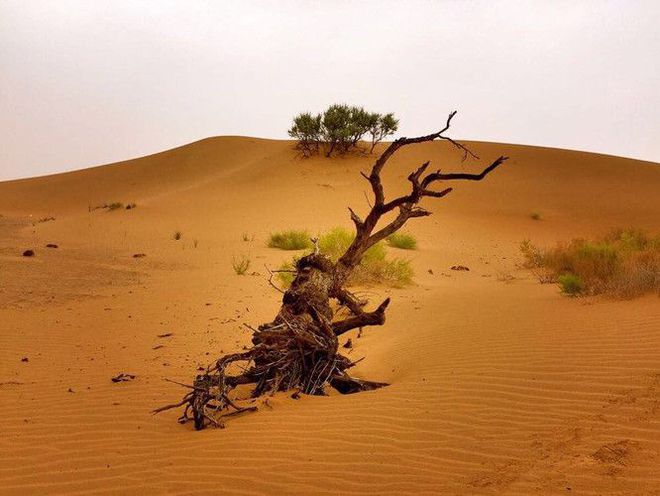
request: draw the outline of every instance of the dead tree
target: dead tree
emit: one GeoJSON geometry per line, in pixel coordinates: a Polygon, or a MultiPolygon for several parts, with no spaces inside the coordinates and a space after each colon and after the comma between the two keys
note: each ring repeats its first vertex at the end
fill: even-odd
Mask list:
{"type": "Polygon", "coordinates": [[[244,406],[234,390],[241,386],[250,387],[249,395],[253,398],[279,391],[293,391],[297,394],[322,395],[328,386],[346,394],[379,388],[387,384],[362,380],[351,376],[346,371],[356,364],[338,352],[338,336],[357,328],[380,325],[385,322],[385,312],[390,302],[388,297],[372,312],[365,309],[368,302],[360,300],[345,287],[348,278],[369,248],[404,226],[409,219],[428,216],[432,213],[419,205],[425,197],[443,198],[453,190],[446,184],[455,181],[480,181],[502,164],[508,157],[500,156],[479,173],[445,173],[438,171],[427,173],[430,162],[425,162],[409,175],[410,193],[393,199],[386,199],[381,174],[389,159],[400,149],[406,146],[437,140],[446,140],[463,152],[463,160],[469,156],[477,158],[468,148],[444,135],[456,113],[451,112],[442,130],[429,135],[413,138],[400,138],[392,142],[374,164],[369,175],[362,174],[373,190],[373,205],[364,219],[349,207],[351,219],[355,225],[355,239],[336,263],[317,251],[298,260],[295,269],[295,277],[289,289],[284,293],[281,308],[274,320],[253,330],[252,347],[243,352],[223,356],[195,378],[187,393],[180,402],[160,408],[154,412],[180,407],[185,408],[179,422],[193,420],[196,430],[208,425],[223,426],[223,419],[230,415],[255,410],[256,406],[244,406]],[[331,300],[335,300],[348,310],[350,317],[335,321],[331,300]],[[397,215],[389,222],[379,228],[379,221],[392,211],[397,215]]]}

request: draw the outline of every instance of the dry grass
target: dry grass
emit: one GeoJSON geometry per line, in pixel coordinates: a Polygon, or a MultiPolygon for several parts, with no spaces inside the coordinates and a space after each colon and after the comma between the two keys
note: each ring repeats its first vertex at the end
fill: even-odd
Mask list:
{"type": "Polygon", "coordinates": [[[237,258],[233,256],[232,263],[232,267],[234,271],[237,275],[242,275],[246,274],[251,264],[251,259],[244,255],[237,258]]]}
{"type": "Polygon", "coordinates": [[[268,243],[268,247],[281,249],[284,250],[297,250],[308,249],[312,247],[309,233],[304,230],[290,230],[286,231],[271,233],[268,243]]]}
{"type": "Polygon", "coordinates": [[[407,250],[415,250],[417,247],[417,241],[412,235],[404,233],[393,233],[392,235],[388,236],[386,240],[389,246],[396,248],[407,250]]]}
{"type": "Polygon", "coordinates": [[[528,240],[521,242],[521,250],[526,260],[526,266],[534,272],[541,282],[555,282],[559,284],[563,293],[573,295],[591,295],[603,293],[622,298],[631,298],[646,293],[655,292],[660,294],[660,235],[653,236],[639,229],[619,229],[595,240],[575,239],[566,244],[560,244],[550,249],[543,249],[535,246],[528,240]]]}

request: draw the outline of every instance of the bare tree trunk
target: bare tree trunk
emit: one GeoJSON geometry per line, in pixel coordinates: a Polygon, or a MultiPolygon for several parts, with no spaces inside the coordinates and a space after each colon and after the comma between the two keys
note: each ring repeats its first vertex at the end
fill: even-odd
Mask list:
{"type": "MultiPolygon", "coordinates": [[[[371,312],[365,311],[366,301],[361,301],[345,288],[348,279],[369,248],[401,228],[411,218],[427,216],[431,213],[418,205],[424,197],[441,198],[450,193],[453,188],[431,189],[436,183],[460,180],[480,181],[508,158],[501,156],[477,174],[436,172],[425,174],[430,162],[424,163],[407,177],[412,186],[409,194],[386,201],[380,175],[388,160],[399,149],[408,145],[441,139],[449,141],[467,156],[478,158],[464,146],[443,135],[449,129],[454,111],[441,131],[422,137],[396,139],[377,159],[369,175],[362,174],[370,183],[374,196],[374,205],[363,219],[349,207],[356,231],[354,240],[336,264],[317,251],[297,261],[295,278],[283,297],[281,308],[273,321],[254,329],[251,348],[244,352],[223,356],[194,379],[188,394],[178,403],[160,408],[154,412],[184,406],[181,423],[193,419],[196,430],[210,424],[223,427],[223,417],[257,409],[253,406],[239,406],[231,392],[240,385],[252,384],[252,398],[275,392],[293,390],[300,393],[316,395],[324,394],[328,385],[345,394],[376,389],[387,384],[361,380],[351,377],[346,371],[356,364],[339,353],[338,336],[357,328],[384,324],[389,297],[371,312]],[[351,317],[338,321],[334,320],[331,298],[350,311],[351,317]],[[395,209],[399,213],[390,223],[378,228],[381,217],[395,209]]],[[[327,154],[333,153],[335,141],[327,154]]]]}

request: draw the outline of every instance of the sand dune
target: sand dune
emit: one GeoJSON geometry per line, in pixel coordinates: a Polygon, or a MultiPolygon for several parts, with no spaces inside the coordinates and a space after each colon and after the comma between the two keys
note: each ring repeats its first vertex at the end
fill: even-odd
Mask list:
{"type": "MultiPolygon", "coordinates": [[[[387,294],[394,297],[385,327],[367,329],[350,354],[364,357],[355,375],[392,383],[387,389],[350,396],[270,398],[257,413],[232,419],[227,429],[198,431],[177,424],[174,410],[152,417],[150,410],[179,398],[182,390],[162,378],[188,382],[198,367],[249,342],[250,334],[242,325],[270,321],[279,306],[279,296],[266,282],[264,265],[277,266],[291,255],[264,246],[269,231],[305,227],[314,232],[338,225],[351,227],[346,208],[366,209],[366,183],[358,173],[371,165],[372,157],[297,159],[291,142],[220,136],[151,156],[71,173],[0,184],[0,494],[381,494],[509,494],[660,495],[660,306],[655,295],[629,301],[563,298],[553,286],[540,284],[520,266],[519,242],[526,237],[540,244],[602,233],[618,225],[660,230],[660,167],[656,164],[564,150],[488,143],[470,144],[485,161],[506,153],[512,160],[481,184],[460,184],[447,199],[425,202],[435,215],[412,223],[408,229],[419,239],[419,251],[396,253],[413,261],[416,285],[404,289],[362,288],[375,301],[387,294]],[[239,277],[232,272],[231,257],[249,253],[256,275],[239,277]],[[92,209],[111,202],[137,203],[135,210],[92,209]],[[134,381],[114,383],[109,379],[122,372],[137,375],[134,381]],[[449,271],[455,263],[469,266],[470,272],[449,271]],[[21,257],[25,249],[34,249],[36,257],[21,257]],[[542,221],[531,220],[531,211],[541,212],[542,221]]],[[[460,164],[460,155],[440,142],[409,149],[393,160],[384,180],[391,193],[405,189],[407,172],[427,159],[442,170],[479,168],[460,164]]]]}

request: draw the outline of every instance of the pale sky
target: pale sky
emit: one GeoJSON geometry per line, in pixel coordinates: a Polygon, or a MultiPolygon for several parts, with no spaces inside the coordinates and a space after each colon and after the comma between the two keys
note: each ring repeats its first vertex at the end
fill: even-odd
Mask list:
{"type": "Polygon", "coordinates": [[[147,155],[213,135],[244,135],[284,139],[293,115],[301,111],[318,111],[335,102],[363,105],[371,111],[395,112],[401,122],[399,135],[412,136],[438,130],[450,110],[459,110],[451,135],[457,138],[538,145],[598,152],[660,162],[660,1],[378,1],[155,1],[0,0],[0,180],[54,173],[147,155]]]}

